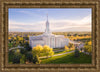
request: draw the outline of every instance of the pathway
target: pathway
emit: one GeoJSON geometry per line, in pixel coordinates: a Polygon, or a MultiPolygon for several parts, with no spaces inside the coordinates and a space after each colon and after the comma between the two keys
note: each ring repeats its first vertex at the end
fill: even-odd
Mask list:
{"type": "Polygon", "coordinates": [[[25,47],[19,46],[11,48],[8,50],[10,51],[14,49],[18,49],[23,48],[25,47]]]}
{"type": "MultiPolygon", "coordinates": [[[[71,51],[69,52],[58,54],[53,55],[52,57],[57,56],[58,56],[70,53],[74,52],[75,51],[71,51]]],[[[43,56],[44,57],[38,57],[41,58],[46,58],[47,56],[43,56]]],[[[49,57],[50,57],[52,56],[48,56],[49,59],[49,57]]]]}

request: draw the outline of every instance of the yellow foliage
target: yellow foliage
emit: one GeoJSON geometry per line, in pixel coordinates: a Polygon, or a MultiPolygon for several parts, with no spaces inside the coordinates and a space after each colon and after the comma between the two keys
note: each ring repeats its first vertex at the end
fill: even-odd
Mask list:
{"type": "Polygon", "coordinates": [[[23,40],[23,37],[19,37],[19,40],[23,40]]]}
{"type": "Polygon", "coordinates": [[[65,51],[69,50],[68,46],[65,45],[65,51]]]}
{"type": "Polygon", "coordinates": [[[72,40],[82,39],[87,38],[91,38],[91,36],[86,35],[88,36],[78,36],[78,34],[75,38],[75,36],[69,36],[69,39],[72,40]]]}
{"type": "Polygon", "coordinates": [[[89,41],[88,44],[91,45],[92,43],[93,42],[89,41]]]}
{"type": "Polygon", "coordinates": [[[43,48],[41,45],[37,45],[37,46],[32,48],[32,50],[33,56],[38,55],[40,56],[41,52],[42,52],[43,48]]]}
{"type": "Polygon", "coordinates": [[[37,47],[33,47],[33,51],[34,50],[40,51],[43,50],[43,47],[40,45],[35,46],[37,47]]]}
{"type": "Polygon", "coordinates": [[[35,48],[34,46],[32,50],[33,56],[36,55],[41,56],[41,54],[43,54],[47,56],[49,55],[52,56],[54,54],[53,49],[46,45],[42,46],[41,45],[37,45],[35,48]]]}
{"type": "Polygon", "coordinates": [[[48,52],[50,48],[49,46],[45,45],[44,44],[43,49],[44,52],[48,52]]]}
{"type": "Polygon", "coordinates": [[[16,40],[16,37],[14,37],[14,40],[16,40]]]}
{"type": "Polygon", "coordinates": [[[11,39],[11,37],[8,37],[8,39],[11,39]]]}

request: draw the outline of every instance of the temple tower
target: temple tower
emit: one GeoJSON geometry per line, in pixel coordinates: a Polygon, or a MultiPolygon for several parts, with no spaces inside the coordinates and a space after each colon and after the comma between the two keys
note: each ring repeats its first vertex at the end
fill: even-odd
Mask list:
{"type": "Polygon", "coordinates": [[[49,24],[48,19],[48,15],[47,13],[47,17],[46,26],[45,33],[50,33],[49,24]]]}

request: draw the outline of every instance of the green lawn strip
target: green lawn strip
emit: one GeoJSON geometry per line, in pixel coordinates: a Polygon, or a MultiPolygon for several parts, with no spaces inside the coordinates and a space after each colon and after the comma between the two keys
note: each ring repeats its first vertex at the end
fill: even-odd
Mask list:
{"type": "Polygon", "coordinates": [[[53,51],[62,50],[64,50],[64,48],[53,48],[53,51]]]}
{"type": "Polygon", "coordinates": [[[59,54],[69,52],[73,50],[64,51],[66,50],[62,51],[60,51],[53,53],[55,54],[59,54]]]}
{"type": "Polygon", "coordinates": [[[65,52],[67,51],[57,51],[59,52],[54,52],[54,54],[66,53],[65,52]]]}
{"type": "Polygon", "coordinates": [[[83,54],[84,53],[80,53],[80,57],[76,58],[75,56],[74,58],[74,53],[68,53],[70,54],[66,54],[59,56],[57,56],[46,59],[40,59],[42,60],[41,64],[65,64],[63,63],[70,64],[84,64],[91,63],[91,56],[83,54]]]}

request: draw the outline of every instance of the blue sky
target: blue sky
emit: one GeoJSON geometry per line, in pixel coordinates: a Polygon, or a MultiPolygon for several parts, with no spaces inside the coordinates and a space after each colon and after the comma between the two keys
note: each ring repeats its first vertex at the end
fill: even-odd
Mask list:
{"type": "Polygon", "coordinates": [[[48,17],[50,25],[50,30],[53,32],[67,32],[71,31],[69,32],[78,31],[91,31],[91,24],[92,26],[91,22],[92,24],[91,19],[91,9],[89,8],[51,8],[45,9],[47,8],[40,8],[42,9],[38,8],[10,8],[9,11],[9,31],[14,32],[43,32],[45,31],[45,27],[46,19],[47,19],[46,14],[48,14],[48,17]]]}

